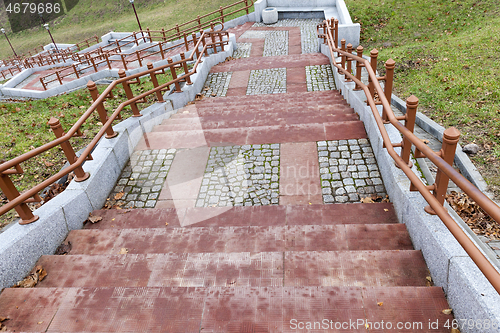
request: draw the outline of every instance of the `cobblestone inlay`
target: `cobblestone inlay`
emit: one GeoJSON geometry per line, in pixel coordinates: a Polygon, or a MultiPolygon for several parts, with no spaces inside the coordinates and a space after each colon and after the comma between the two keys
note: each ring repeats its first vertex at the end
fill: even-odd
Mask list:
{"type": "Polygon", "coordinates": [[[262,145],[253,145],[212,147],[196,204],[196,207],[274,205],[279,204],[279,186],[280,144],[264,144],[262,145]]]}
{"type": "Polygon", "coordinates": [[[303,54],[308,53],[314,53],[318,52],[319,48],[319,43],[316,30],[317,25],[323,21],[320,19],[286,19],[280,20],[274,24],[267,25],[263,23],[255,23],[252,27],[262,27],[266,26],[275,27],[300,27],[301,33],[301,46],[303,54]]]}
{"type": "Polygon", "coordinates": [[[161,190],[175,155],[176,149],[162,149],[160,150],[151,150],[135,151],[130,158],[108,200],[107,206],[117,206],[125,208],[154,208],[158,199],[161,190]]]}
{"type": "Polygon", "coordinates": [[[226,96],[232,74],[232,72],[220,72],[218,73],[211,73],[209,74],[205,83],[205,87],[202,92],[205,97],[221,97],[226,96]]]}
{"type": "Polygon", "coordinates": [[[264,46],[263,57],[272,56],[288,55],[288,31],[269,31],[266,35],[264,46]]]}
{"type": "Polygon", "coordinates": [[[233,53],[232,57],[236,59],[250,57],[252,43],[236,43],[237,47],[237,48],[233,53]]]}
{"type": "Polygon", "coordinates": [[[385,197],[386,193],[372,149],[367,139],[353,139],[351,140],[325,141],[317,142],[320,171],[323,199],[324,203],[334,203],[357,202],[362,198],[370,196],[374,194],[385,197]]]}
{"type": "Polygon", "coordinates": [[[259,39],[265,39],[267,34],[267,31],[251,30],[246,30],[240,37],[240,39],[250,39],[254,38],[259,39]]]}
{"type": "Polygon", "coordinates": [[[335,85],[333,73],[331,65],[315,65],[311,66],[305,66],[306,75],[307,91],[318,91],[331,90],[335,89],[335,85]]]}
{"type": "Polygon", "coordinates": [[[280,93],[286,93],[286,68],[272,68],[274,69],[253,70],[250,72],[250,76],[248,84],[247,89],[246,95],[271,94],[280,93]]]}

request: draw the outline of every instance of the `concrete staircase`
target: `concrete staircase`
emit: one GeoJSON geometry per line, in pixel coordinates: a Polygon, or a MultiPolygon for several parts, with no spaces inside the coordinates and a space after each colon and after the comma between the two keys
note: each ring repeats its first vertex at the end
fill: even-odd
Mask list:
{"type": "MultiPolygon", "coordinates": [[[[5,289],[0,299],[0,313],[11,318],[7,323],[9,330],[32,332],[121,332],[126,331],[203,332],[285,332],[302,322],[332,320],[334,332],[336,323],[357,323],[343,332],[366,332],[365,324],[378,322],[405,323],[422,322],[425,328],[429,320],[444,322],[449,316],[440,312],[448,307],[441,288],[426,286],[427,270],[420,251],[414,251],[404,225],[398,224],[391,203],[371,204],[237,207],[222,213],[222,208],[206,208],[150,210],[97,210],[93,215],[102,217],[101,221],[70,233],[67,240],[73,247],[68,255],[42,256],[39,262],[50,274],[34,289],[5,289]],[[197,224],[187,222],[201,214],[215,216],[197,224]]],[[[416,333],[419,329],[401,330],[416,333]]]]}
{"type": "MultiPolygon", "coordinates": [[[[93,213],[100,221],[69,233],[66,243],[72,245],[68,255],[42,256],[38,262],[49,274],[33,289],[5,289],[0,296],[0,317],[9,317],[4,323],[9,331],[26,332],[343,332],[450,332],[442,325],[453,316],[442,312],[449,307],[441,287],[430,287],[427,268],[420,251],[414,251],[405,225],[399,223],[391,203],[323,204],[319,174],[317,141],[332,140],[365,139],[366,135],[363,124],[337,91],[307,91],[304,66],[328,63],[327,57],[312,54],[271,57],[254,57],[230,61],[214,67],[212,73],[232,71],[227,97],[206,98],[184,108],[143,137],[136,150],[206,147],[208,156],[208,147],[234,145],[280,144],[280,168],[310,166],[314,169],[301,179],[280,173],[280,185],[293,185],[289,197],[280,194],[279,205],[238,207],[193,207],[204,172],[189,179],[199,179],[199,183],[191,182],[195,195],[185,208],[100,210],[93,213]],[[287,68],[287,93],[245,96],[250,69],[287,68]],[[292,189],[307,181],[319,188],[319,193],[297,193],[292,189]]],[[[182,165],[206,165],[205,161],[187,160],[182,165]]],[[[175,173],[175,164],[179,154],[173,160],[171,173],[175,173]]],[[[248,23],[239,33],[252,27],[248,23]]]]}

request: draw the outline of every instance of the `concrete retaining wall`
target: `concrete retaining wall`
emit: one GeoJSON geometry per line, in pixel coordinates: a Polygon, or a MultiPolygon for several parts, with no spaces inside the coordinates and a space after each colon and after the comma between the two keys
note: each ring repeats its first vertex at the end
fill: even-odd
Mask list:
{"type": "MultiPolygon", "coordinates": [[[[339,75],[334,69],[335,81],[338,89],[342,91],[343,96],[359,115],[364,124],[375,154],[384,182],[386,189],[395,208],[399,221],[407,226],[415,249],[421,250],[430,271],[434,284],[443,288],[456,319],[467,319],[475,322],[488,320],[498,325],[488,329],[463,327],[460,332],[498,332],[500,320],[500,296],[480,271],[447,228],[438,217],[425,213],[424,208],[428,204],[419,193],[409,191],[410,183],[405,174],[395,166],[394,162],[382,145],[381,136],[370,107],[366,106],[366,98],[363,91],[353,91],[354,83],[345,83],[343,75],[339,75]]],[[[386,125],[386,129],[392,142],[401,142],[401,134],[391,125],[386,125]]],[[[331,60],[329,51],[326,45],[322,44],[321,49],[323,54],[327,55],[331,60]]],[[[418,170],[413,166],[414,172],[418,175],[418,170]]],[[[379,107],[380,115],[383,109],[379,107]]]]}

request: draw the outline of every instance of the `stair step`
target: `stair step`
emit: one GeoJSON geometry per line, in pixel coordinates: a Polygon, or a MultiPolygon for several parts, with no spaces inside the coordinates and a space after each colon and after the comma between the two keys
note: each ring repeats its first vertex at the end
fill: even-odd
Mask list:
{"type": "Polygon", "coordinates": [[[392,203],[354,203],[352,204],[334,204],[324,205],[320,204],[285,206],[259,206],[237,207],[213,207],[178,209],[138,209],[116,210],[94,210],[93,215],[103,217],[100,222],[93,224],[87,223],[85,229],[128,228],[159,228],[192,227],[263,226],[320,225],[351,224],[369,224],[398,223],[392,203]]]}
{"type": "Polygon", "coordinates": [[[111,229],[74,230],[69,233],[67,241],[71,242],[72,248],[70,254],[75,255],[86,254],[90,255],[117,254],[123,248],[127,249],[128,254],[182,253],[239,252],[316,251],[402,250],[412,250],[413,246],[405,225],[399,224],[373,224],[365,225],[361,224],[331,225],[301,225],[262,227],[253,226],[243,227],[214,227],[168,228],[122,229],[115,230],[111,229]]]}
{"type": "MultiPolygon", "coordinates": [[[[59,288],[5,289],[0,298],[0,314],[11,319],[5,323],[8,330],[30,332],[113,332],[136,331],[159,332],[198,332],[202,329],[207,332],[255,332],[260,331],[273,332],[296,331],[298,323],[330,320],[334,323],[348,323],[345,332],[364,332],[366,321],[380,324],[381,320],[394,326],[399,322],[423,326],[413,326],[408,332],[427,332],[429,322],[453,320],[453,316],[441,313],[449,307],[441,287],[213,287],[209,288],[177,287],[150,287],[128,288],[59,288]],[[350,321],[360,326],[349,326],[350,321]]],[[[450,332],[443,325],[431,332],[450,332]]],[[[330,331],[337,331],[334,325],[330,331]]],[[[373,329],[369,331],[388,331],[373,329]]]]}
{"type": "Polygon", "coordinates": [[[225,128],[242,128],[272,126],[282,126],[304,124],[317,124],[341,122],[355,121],[359,121],[358,115],[352,114],[343,114],[324,116],[304,115],[300,117],[285,117],[275,113],[271,113],[261,117],[255,116],[256,119],[241,119],[250,117],[242,117],[238,115],[217,116],[194,118],[183,118],[188,121],[184,124],[179,123],[171,124],[166,120],[160,125],[154,127],[153,132],[180,131],[207,130],[213,130],[225,128]],[[197,122],[193,120],[198,120],[197,122]]]}
{"type": "Polygon", "coordinates": [[[270,94],[236,96],[230,98],[224,97],[216,97],[204,98],[200,101],[196,101],[194,105],[198,106],[212,105],[216,104],[223,105],[243,105],[247,104],[260,105],[266,105],[266,103],[273,103],[277,105],[284,103],[292,104],[296,102],[305,103],[305,102],[318,103],[327,102],[347,103],[339,91],[333,90],[329,90],[327,91],[318,91],[294,93],[270,94]]]}
{"type": "Polygon", "coordinates": [[[398,251],[291,252],[189,253],[101,255],[42,256],[38,262],[48,273],[47,277],[39,283],[37,287],[215,287],[312,286],[425,286],[428,274],[426,266],[420,251],[398,251]]]}

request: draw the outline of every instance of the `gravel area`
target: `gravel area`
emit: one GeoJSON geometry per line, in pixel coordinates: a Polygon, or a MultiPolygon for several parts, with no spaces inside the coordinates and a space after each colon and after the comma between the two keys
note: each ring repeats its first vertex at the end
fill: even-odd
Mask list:
{"type": "Polygon", "coordinates": [[[274,205],[279,204],[279,168],[280,144],[265,144],[263,145],[255,145],[212,147],[196,204],[196,207],[235,206],[274,205]]]}
{"type": "Polygon", "coordinates": [[[301,33],[301,39],[302,53],[315,53],[319,51],[319,43],[316,30],[317,24],[321,23],[324,20],[318,19],[286,19],[280,20],[274,24],[267,25],[263,23],[255,23],[252,27],[265,27],[263,26],[272,27],[300,27],[301,33]]]}
{"type": "Polygon", "coordinates": [[[274,69],[253,70],[250,72],[250,76],[248,84],[247,89],[246,95],[271,94],[280,93],[286,93],[286,68],[272,68],[274,69]]]}
{"type": "Polygon", "coordinates": [[[385,188],[370,144],[367,139],[353,139],[351,140],[325,141],[317,142],[320,171],[323,199],[324,203],[334,203],[357,202],[362,198],[377,195],[384,197],[386,196],[385,188]]]}
{"type": "Polygon", "coordinates": [[[112,204],[123,208],[154,208],[158,199],[160,193],[175,155],[176,149],[162,149],[160,150],[151,150],[135,151],[130,158],[129,162],[124,169],[116,185],[108,199],[112,204]]]}
{"type": "Polygon", "coordinates": [[[245,58],[250,57],[252,43],[236,43],[237,47],[237,48],[233,53],[232,57],[236,59],[241,58],[245,58]]]}
{"type": "Polygon", "coordinates": [[[307,91],[317,91],[332,90],[336,89],[332,70],[331,65],[315,65],[311,66],[305,66],[306,75],[307,91]]]}
{"type": "Polygon", "coordinates": [[[209,74],[205,83],[205,87],[202,92],[205,97],[222,97],[226,96],[232,74],[232,72],[220,72],[218,73],[211,73],[209,74]]]}

